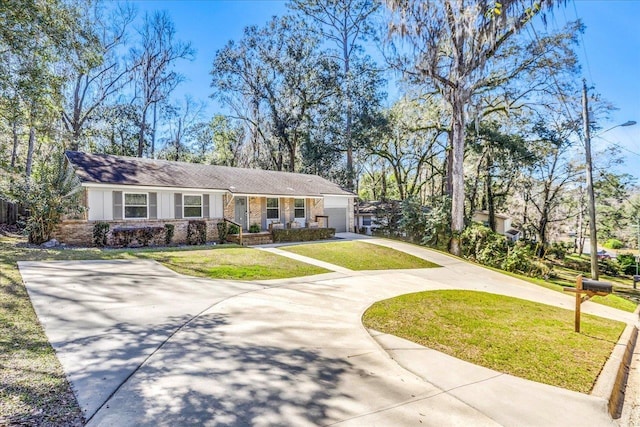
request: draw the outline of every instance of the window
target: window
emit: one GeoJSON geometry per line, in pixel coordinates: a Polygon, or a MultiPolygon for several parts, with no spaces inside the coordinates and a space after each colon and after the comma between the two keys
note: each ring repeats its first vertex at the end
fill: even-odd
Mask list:
{"type": "Polygon", "coordinates": [[[372,222],[372,220],[370,216],[364,216],[363,219],[363,226],[371,226],[372,222]]]}
{"type": "Polygon", "coordinates": [[[124,218],[127,219],[146,219],[148,216],[148,195],[145,193],[124,193],[124,218]]]}
{"type": "Polygon", "coordinates": [[[296,219],[299,218],[306,218],[305,211],[305,199],[294,199],[294,216],[296,219]]]}
{"type": "Polygon", "coordinates": [[[202,218],[202,195],[183,195],[183,218],[202,218]]]}
{"type": "Polygon", "coordinates": [[[277,198],[267,198],[266,207],[267,205],[267,219],[275,219],[275,220],[279,219],[279,199],[277,198]]]}

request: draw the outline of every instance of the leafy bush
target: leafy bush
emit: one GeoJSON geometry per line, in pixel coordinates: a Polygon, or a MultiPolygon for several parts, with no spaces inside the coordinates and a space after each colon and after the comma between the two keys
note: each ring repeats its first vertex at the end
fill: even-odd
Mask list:
{"type": "Polygon", "coordinates": [[[261,228],[259,224],[253,223],[249,228],[249,232],[252,233],[259,233],[261,230],[261,228]]]}
{"type": "Polygon", "coordinates": [[[148,246],[155,239],[156,242],[161,242],[165,237],[165,227],[157,226],[143,226],[141,227],[130,227],[114,228],[112,232],[113,239],[116,246],[128,247],[133,245],[134,242],[141,246],[148,246]]]}
{"type": "Polygon", "coordinates": [[[229,224],[228,227],[228,234],[239,234],[241,228],[234,224],[229,224]]]}
{"type": "Polygon", "coordinates": [[[624,246],[623,242],[617,239],[611,238],[606,241],[603,245],[605,248],[616,249],[622,249],[624,246]]]}
{"type": "Polygon", "coordinates": [[[187,244],[192,245],[205,244],[206,242],[207,225],[205,221],[199,220],[193,220],[188,222],[187,233],[187,244]]]}
{"type": "Polygon", "coordinates": [[[630,253],[619,253],[616,258],[618,265],[619,270],[622,274],[629,275],[636,275],[636,259],[634,255],[630,253]]]}
{"type": "Polygon", "coordinates": [[[94,224],[92,236],[93,236],[93,243],[99,247],[103,247],[107,245],[107,238],[110,227],[109,223],[103,222],[98,222],[94,224]]]}
{"type": "Polygon", "coordinates": [[[166,224],[164,225],[165,233],[165,237],[164,239],[165,245],[170,245],[172,242],[174,235],[175,231],[175,227],[174,224],[166,224]]]}
{"type": "Polygon", "coordinates": [[[612,259],[601,259],[598,263],[600,272],[607,275],[616,277],[620,275],[620,267],[617,261],[612,259]]]}
{"type": "Polygon", "coordinates": [[[40,244],[50,240],[56,228],[65,215],[77,215],[84,211],[80,197],[82,188],[72,169],[68,167],[61,152],[48,158],[46,163],[38,165],[34,170],[32,177],[25,180],[21,178],[14,177],[10,179],[7,186],[2,185],[0,191],[5,198],[13,202],[18,202],[28,210],[28,217],[25,225],[25,229],[30,243],[40,244]]]}
{"type": "Polygon", "coordinates": [[[464,257],[485,265],[511,272],[519,273],[531,276],[547,278],[551,272],[550,268],[540,259],[535,256],[537,246],[525,241],[519,241],[514,244],[509,242],[503,235],[493,232],[487,227],[478,223],[475,223],[465,229],[461,236],[462,251],[464,257]]]}
{"type": "Polygon", "coordinates": [[[415,242],[420,242],[423,238],[425,234],[426,222],[426,218],[422,204],[417,196],[410,196],[401,203],[401,217],[398,224],[401,229],[409,240],[415,242]]]}
{"type": "Polygon", "coordinates": [[[226,240],[228,233],[228,225],[225,221],[221,221],[216,224],[216,225],[218,232],[218,238],[220,243],[224,243],[226,240]]]}
{"type": "Polygon", "coordinates": [[[556,260],[561,260],[565,259],[566,255],[572,248],[574,244],[562,242],[554,242],[546,251],[546,256],[553,256],[556,260]]]}
{"type": "Polygon", "coordinates": [[[324,240],[329,239],[335,236],[335,228],[300,228],[298,229],[272,229],[273,240],[275,243],[282,242],[310,241],[317,240],[324,240]]]}
{"type": "Polygon", "coordinates": [[[451,198],[446,195],[433,201],[430,211],[425,216],[425,233],[421,243],[438,249],[447,250],[452,237],[451,228],[451,198]]]}

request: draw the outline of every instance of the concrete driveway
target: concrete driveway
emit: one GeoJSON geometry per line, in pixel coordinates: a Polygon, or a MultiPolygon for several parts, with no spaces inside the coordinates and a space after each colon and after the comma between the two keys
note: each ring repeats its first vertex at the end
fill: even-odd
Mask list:
{"type": "MultiPolygon", "coordinates": [[[[572,425],[591,426],[615,425],[606,412],[604,399],[527,381],[479,367],[388,335],[371,334],[361,325],[361,315],[373,302],[400,294],[422,290],[463,288],[494,292],[570,308],[574,299],[425,249],[400,243],[374,239],[370,242],[392,246],[439,263],[443,268],[399,271],[353,272],[343,269],[325,275],[266,282],[243,282],[197,279],[179,275],[151,261],[114,261],[19,263],[31,300],[91,426],[188,425],[226,426],[321,425],[357,426],[462,425],[572,425]]],[[[633,324],[635,316],[595,304],[584,303],[583,310],[633,324]]]]}

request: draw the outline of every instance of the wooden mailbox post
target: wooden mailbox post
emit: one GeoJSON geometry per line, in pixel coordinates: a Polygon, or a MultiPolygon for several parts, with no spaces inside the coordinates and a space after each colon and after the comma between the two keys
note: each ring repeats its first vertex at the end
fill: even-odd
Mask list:
{"type": "Polygon", "coordinates": [[[581,306],[582,302],[589,300],[592,296],[605,296],[612,293],[613,287],[610,283],[597,281],[588,279],[583,279],[582,275],[579,275],[576,279],[576,286],[574,289],[570,288],[565,288],[564,291],[575,293],[575,332],[580,332],[580,326],[581,306]]]}

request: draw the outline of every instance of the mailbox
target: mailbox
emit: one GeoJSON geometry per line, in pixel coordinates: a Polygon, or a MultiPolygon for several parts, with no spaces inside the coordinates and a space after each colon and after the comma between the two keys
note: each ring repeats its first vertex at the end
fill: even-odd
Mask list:
{"type": "Polygon", "coordinates": [[[587,291],[598,292],[612,293],[614,287],[610,283],[592,280],[584,279],[582,281],[582,289],[587,291]]]}

